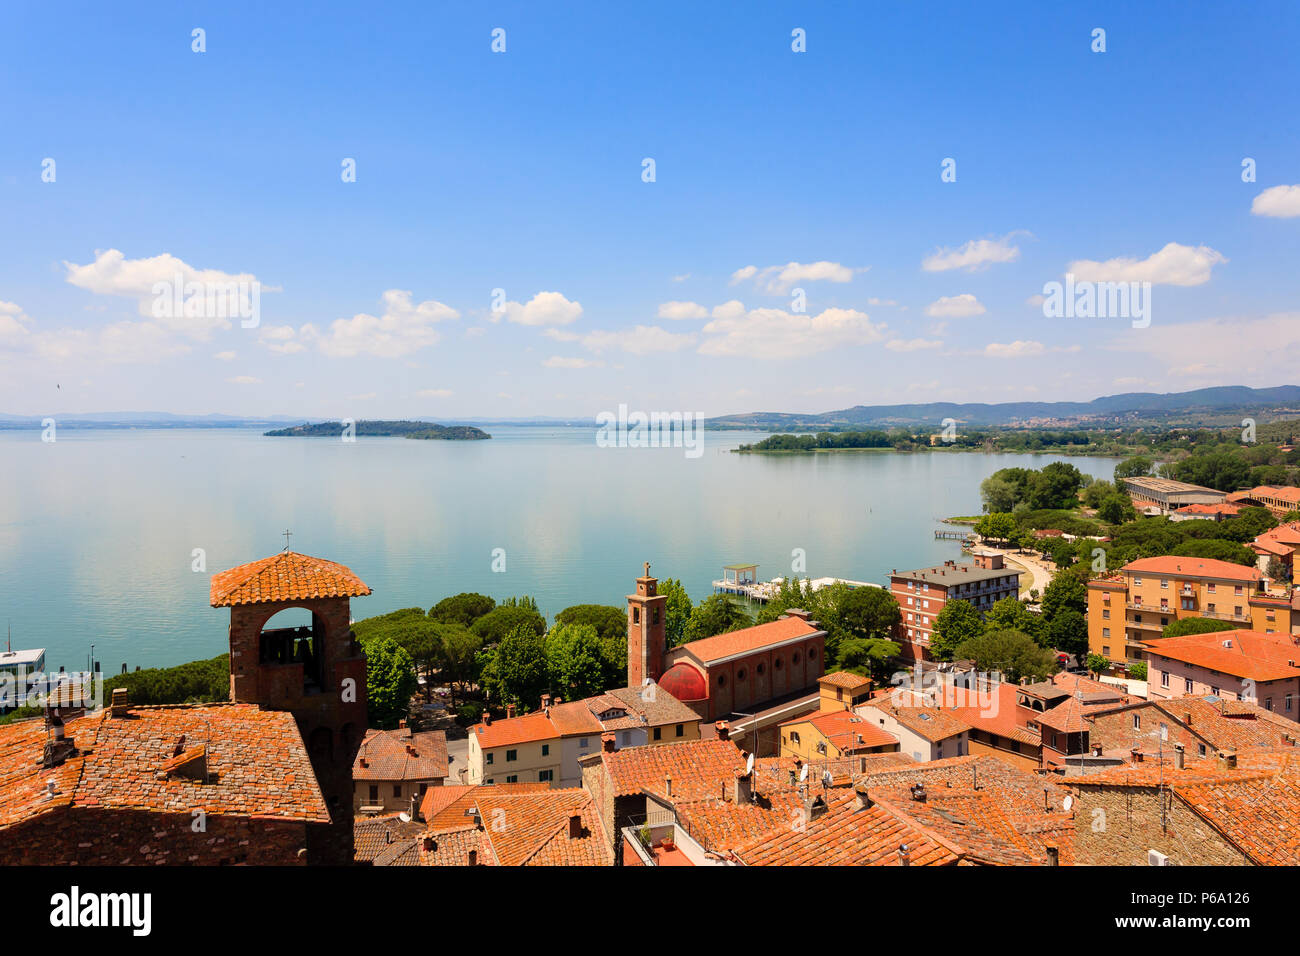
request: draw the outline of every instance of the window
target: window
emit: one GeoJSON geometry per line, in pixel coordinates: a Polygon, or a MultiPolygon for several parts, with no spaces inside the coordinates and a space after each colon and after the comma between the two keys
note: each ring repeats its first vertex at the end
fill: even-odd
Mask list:
{"type": "Polygon", "coordinates": [[[1169,583],[1167,579],[1162,579],[1160,582],[1160,589],[1168,589],[1169,583]]]}
{"type": "Polygon", "coordinates": [[[1109,657],[1110,653],[1110,649],[1109,645],[1103,645],[1102,652],[1103,656],[1109,657]]]}
{"type": "Polygon", "coordinates": [[[518,783],[518,775],[508,775],[506,779],[506,783],[518,783]]]}
{"type": "Polygon", "coordinates": [[[1207,756],[1207,749],[1205,743],[1198,743],[1198,755],[1202,757],[1207,756]]]}
{"type": "Polygon", "coordinates": [[[1216,593],[1216,586],[1214,582],[1210,582],[1207,586],[1207,591],[1210,593],[1216,593]]]}
{"type": "Polygon", "coordinates": [[[553,770],[548,769],[538,771],[538,782],[553,782],[553,770]]]}
{"type": "Polygon", "coordinates": [[[658,741],[662,739],[662,728],[658,727],[653,727],[653,740],[658,741]]]}
{"type": "Polygon", "coordinates": [[[1185,680],[1185,694],[1189,695],[1194,692],[1194,682],[1189,678],[1185,680]]]}
{"type": "Polygon", "coordinates": [[[800,734],[796,731],[792,731],[790,734],[791,741],[797,744],[801,742],[800,734]]]}
{"type": "Polygon", "coordinates": [[[1272,711],[1273,708],[1272,703],[1272,697],[1266,698],[1265,705],[1265,709],[1272,711]]]}
{"type": "Polygon", "coordinates": [[[1234,594],[1239,596],[1243,594],[1243,586],[1237,584],[1234,588],[1234,594]]]}
{"type": "Polygon", "coordinates": [[[581,748],[585,748],[589,746],[587,737],[582,737],[579,741],[579,745],[581,748]]]}
{"type": "Polygon", "coordinates": [[[1133,586],[1138,587],[1142,586],[1142,581],[1141,577],[1134,576],[1132,580],[1133,586]]]}
{"type": "Polygon", "coordinates": [[[1292,711],[1292,694],[1287,694],[1285,698],[1285,709],[1287,713],[1292,711]]]}
{"type": "Polygon", "coordinates": [[[1103,608],[1102,613],[1102,619],[1110,619],[1110,610],[1106,608],[1103,608]]]}
{"type": "Polygon", "coordinates": [[[640,624],[640,607],[633,607],[633,624],[640,624]]]}
{"type": "Polygon", "coordinates": [[[402,798],[402,788],[401,783],[393,786],[393,798],[402,798]]]}
{"type": "Polygon", "coordinates": [[[1109,627],[1102,627],[1102,634],[1103,638],[1108,638],[1111,636],[1109,627]]]}
{"type": "Polygon", "coordinates": [[[1141,720],[1140,715],[1135,713],[1133,716],[1133,728],[1136,730],[1140,729],[1141,725],[1141,720]]]}
{"type": "Polygon", "coordinates": [[[379,790],[378,785],[372,785],[369,786],[369,798],[372,804],[377,802],[379,799],[379,790]]]}
{"type": "MultiPolygon", "coordinates": [[[[779,657],[774,660],[773,665],[775,670],[779,670],[783,668],[783,659],[779,657]]],[[[760,674],[761,672],[761,665],[760,666],[760,674]]]]}
{"type": "Polygon", "coordinates": [[[736,677],[737,681],[742,681],[746,679],[747,671],[744,667],[738,669],[736,673],[736,677]]]}
{"type": "Polygon", "coordinates": [[[684,736],[684,724],[676,724],[675,727],[675,736],[680,737],[684,736]]]}
{"type": "Polygon", "coordinates": [[[810,648],[808,651],[808,658],[810,661],[815,660],[817,656],[817,652],[815,648],[810,648]]]}
{"type": "Polygon", "coordinates": [[[549,744],[542,744],[541,749],[541,756],[549,756],[549,744]]]}
{"type": "Polygon", "coordinates": [[[507,762],[511,762],[517,760],[517,750],[511,749],[506,751],[506,758],[507,762]]]}
{"type": "Polygon", "coordinates": [[[485,762],[490,765],[494,763],[494,754],[491,752],[486,753],[486,758],[485,762]]]}
{"type": "Polygon", "coordinates": [[[756,671],[761,677],[765,672],[765,664],[761,662],[756,666],[756,671]]]}
{"type": "Polygon", "coordinates": [[[720,687],[725,686],[726,682],[726,676],[721,674],[717,678],[717,685],[720,687]]]}
{"type": "Polygon", "coordinates": [[[658,625],[659,621],[659,610],[657,607],[653,609],[652,620],[652,624],[658,625]]]}
{"type": "Polygon", "coordinates": [[[1165,688],[1169,688],[1169,674],[1166,672],[1161,674],[1161,686],[1165,688]]]}
{"type": "Polygon", "coordinates": [[[792,665],[797,665],[800,661],[800,656],[798,651],[794,651],[791,657],[792,665]]]}
{"type": "Polygon", "coordinates": [[[494,783],[494,778],[487,778],[486,783],[490,785],[494,783]]]}

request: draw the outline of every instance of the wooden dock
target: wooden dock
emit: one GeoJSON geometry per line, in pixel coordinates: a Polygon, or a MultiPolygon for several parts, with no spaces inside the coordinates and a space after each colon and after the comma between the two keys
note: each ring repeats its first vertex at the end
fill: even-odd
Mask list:
{"type": "Polygon", "coordinates": [[[965,541],[973,539],[974,535],[973,532],[964,532],[940,530],[935,530],[934,535],[935,539],[965,541]]]}

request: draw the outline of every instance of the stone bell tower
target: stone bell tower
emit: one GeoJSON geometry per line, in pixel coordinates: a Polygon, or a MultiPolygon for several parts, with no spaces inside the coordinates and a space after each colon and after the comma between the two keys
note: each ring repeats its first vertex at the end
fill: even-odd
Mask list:
{"type": "Polygon", "coordinates": [[[373,593],[347,566],[286,550],[279,554],[216,574],[211,579],[210,605],[231,608],[229,631],[231,700],[293,713],[332,818],[331,834],[309,835],[308,850],[313,862],[351,863],[352,765],[367,728],[366,664],[363,652],[350,629],[350,598],[373,593]],[[266,623],[280,611],[294,607],[311,613],[311,626],[266,628],[266,623]]]}
{"type": "Polygon", "coordinates": [[[644,564],[644,574],[636,580],[636,593],[628,596],[628,685],[634,688],[642,686],[647,678],[657,682],[664,669],[664,654],[666,647],[666,597],[657,594],[657,579],[650,576],[650,566],[648,562],[644,564]]]}

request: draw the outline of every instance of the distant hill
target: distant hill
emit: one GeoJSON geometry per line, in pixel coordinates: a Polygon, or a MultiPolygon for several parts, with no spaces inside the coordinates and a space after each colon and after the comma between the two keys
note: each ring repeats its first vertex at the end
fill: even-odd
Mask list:
{"type": "MultiPolygon", "coordinates": [[[[476,427],[467,425],[447,426],[421,421],[363,421],[355,422],[354,434],[358,436],[385,437],[402,437],[424,440],[482,440],[491,438],[490,434],[476,427]]],[[[268,431],[263,434],[272,437],[323,437],[338,438],[342,433],[344,424],[340,421],[301,425],[268,431]]]]}
{"type": "Polygon", "coordinates": [[[938,403],[861,406],[815,414],[798,414],[761,412],[722,416],[707,421],[710,426],[775,430],[795,430],[876,427],[938,427],[948,417],[965,426],[1049,426],[1076,425],[1090,427],[1151,425],[1228,424],[1238,413],[1262,421],[1300,413],[1300,386],[1290,385],[1258,389],[1242,386],[1205,388],[1181,393],[1129,393],[1103,397],[1087,402],[938,403]]]}

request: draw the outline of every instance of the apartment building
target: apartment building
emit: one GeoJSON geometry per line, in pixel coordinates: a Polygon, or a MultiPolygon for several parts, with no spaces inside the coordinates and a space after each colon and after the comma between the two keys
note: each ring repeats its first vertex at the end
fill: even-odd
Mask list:
{"type": "Polygon", "coordinates": [[[1265,710],[1295,720],[1300,716],[1300,648],[1289,634],[1268,634],[1247,629],[1166,638],[1147,644],[1149,659],[1148,687],[1150,699],[1170,699],[1188,696],[1209,696],[1256,703],[1265,710]]]}
{"type": "Polygon", "coordinates": [[[1141,511],[1156,511],[1163,514],[1168,514],[1185,506],[1197,504],[1211,505],[1225,502],[1226,493],[1205,487],[1169,479],[1150,476],[1122,478],[1124,489],[1129,495],[1135,507],[1141,511]]]}
{"type": "Polygon", "coordinates": [[[1161,636],[1166,625],[1185,617],[1205,617],[1237,623],[1243,627],[1289,634],[1291,630],[1291,611],[1289,602],[1259,591],[1262,576],[1258,569],[1219,560],[1174,556],[1163,556],[1134,560],[1115,573],[1088,582],[1089,652],[1099,654],[1118,664],[1130,664],[1146,659],[1146,641],[1161,636]]]}
{"type": "Polygon", "coordinates": [[[1000,599],[1018,596],[1020,572],[1007,568],[1002,555],[991,552],[977,552],[970,564],[947,561],[940,566],[901,572],[893,570],[890,577],[890,590],[900,606],[902,620],[897,632],[903,658],[911,660],[928,660],[935,619],[948,600],[964,599],[983,614],[1000,599]]]}
{"type": "Polygon", "coordinates": [[[1300,510],[1300,488],[1285,486],[1257,486],[1255,488],[1230,494],[1227,499],[1232,502],[1249,506],[1252,505],[1266,507],[1275,517],[1281,517],[1290,512],[1300,510]]]}

